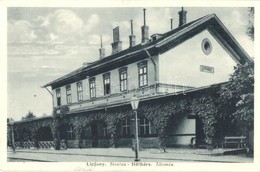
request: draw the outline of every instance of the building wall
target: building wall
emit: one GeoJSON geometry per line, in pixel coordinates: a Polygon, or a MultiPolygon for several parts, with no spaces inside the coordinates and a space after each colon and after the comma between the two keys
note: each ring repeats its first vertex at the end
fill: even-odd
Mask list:
{"type": "Polygon", "coordinates": [[[160,55],[159,60],[160,69],[159,72],[160,83],[164,83],[182,85],[194,87],[198,87],[228,81],[230,73],[233,73],[234,67],[236,63],[225,49],[223,49],[216,39],[210,34],[208,30],[205,30],[200,33],[192,38],[187,40],[181,44],[165,53],[160,55]],[[212,45],[212,52],[208,55],[204,54],[201,46],[203,38],[208,38],[212,45]],[[214,67],[214,73],[200,72],[200,65],[214,67]]]}
{"type": "MultiPolygon", "coordinates": [[[[138,89],[139,87],[138,71],[138,67],[137,65],[140,61],[133,63],[126,66],[127,67],[128,81],[128,89],[131,90],[138,89]]],[[[110,72],[111,90],[111,94],[120,93],[119,77],[119,73],[118,68],[106,72],[110,72]]],[[[95,77],[96,83],[96,98],[104,97],[103,73],[100,74],[95,76],[89,76],[90,78],[95,77]]],[[[148,86],[149,85],[151,85],[155,84],[155,81],[154,66],[150,58],[147,59],[148,86]]],[[[83,102],[84,100],[88,100],[90,99],[89,86],[89,78],[85,78],[87,79],[82,80],[83,86],[83,102]]],[[[72,99],[72,103],[76,103],[78,102],[77,93],[77,82],[71,84],[72,99]]],[[[60,86],[61,94],[61,105],[65,105],[67,104],[66,91],[66,86],[62,86],[61,88],[60,86]]],[[[54,107],[57,107],[57,103],[56,90],[56,89],[52,90],[53,94],[54,102],[54,107]]],[[[153,57],[157,67],[158,69],[158,56],[153,57]]],[[[120,98],[123,100],[123,97],[120,98]]]]}
{"type": "Polygon", "coordinates": [[[179,114],[177,115],[176,115],[168,121],[167,129],[168,139],[167,141],[168,145],[166,146],[177,146],[181,145],[184,146],[188,146],[190,143],[192,137],[195,137],[196,131],[196,123],[195,119],[190,119],[188,118],[188,114],[179,114]]]}
{"type": "Polygon", "coordinates": [[[73,83],[72,85],[71,83],[71,88],[72,98],[72,102],[77,102],[78,101],[77,92],[77,83],[73,83]]]}
{"type": "Polygon", "coordinates": [[[66,105],[67,103],[66,90],[65,86],[60,88],[61,98],[61,105],[66,105]]]}
{"type": "Polygon", "coordinates": [[[83,89],[83,100],[87,100],[89,97],[89,85],[88,87],[89,84],[88,79],[84,79],[83,81],[82,79],[83,89]]]}
{"type": "MultiPolygon", "coordinates": [[[[85,79],[86,80],[81,80],[75,83],[69,84],[71,85],[72,101],[73,102],[78,102],[77,88],[77,84],[78,82],[82,82],[83,92],[83,100],[86,100],[89,96],[87,98],[87,95],[89,91],[87,89],[87,80],[85,79]]],[[[64,86],[59,88],[61,92],[61,105],[66,105],[67,103],[66,90],[66,86],[68,85],[64,86]]],[[[54,100],[54,104],[55,108],[57,106],[57,102],[56,91],[58,88],[57,89],[53,89],[52,91],[54,100]]]]}

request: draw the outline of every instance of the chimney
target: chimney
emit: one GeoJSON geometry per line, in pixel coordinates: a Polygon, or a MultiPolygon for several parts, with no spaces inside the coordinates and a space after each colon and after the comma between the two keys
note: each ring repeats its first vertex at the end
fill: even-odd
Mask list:
{"type": "Polygon", "coordinates": [[[122,41],[120,41],[119,32],[119,26],[113,29],[113,43],[111,44],[112,46],[112,54],[114,54],[121,51],[122,49],[122,41]]]}
{"type": "Polygon", "coordinates": [[[130,46],[131,47],[135,46],[135,41],[136,37],[133,33],[133,20],[130,20],[131,24],[131,35],[129,36],[130,46]]]}
{"type": "Polygon", "coordinates": [[[149,33],[149,28],[150,27],[146,26],[146,12],[145,14],[146,9],[143,9],[144,15],[144,24],[141,28],[142,38],[142,43],[144,43],[148,41],[149,40],[148,36],[149,38],[148,34],[149,35],[148,31],[149,33]]]}
{"type": "Polygon", "coordinates": [[[183,6],[180,12],[179,10],[179,27],[185,24],[186,24],[186,15],[187,11],[184,11],[184,10],[183,6]]]}
{"type": "Polygon", "coordinates": [[[171,31],[173,28],[173,19],[171,19],[171,31]]]}
{"type": "Polygon", "coordinates": [[[99,49],[100,59],[104,58],[105,56],[105,49],[103,48],[102,39],[102,35],[100,35],[101,43],[101,48],[99,49]]]}

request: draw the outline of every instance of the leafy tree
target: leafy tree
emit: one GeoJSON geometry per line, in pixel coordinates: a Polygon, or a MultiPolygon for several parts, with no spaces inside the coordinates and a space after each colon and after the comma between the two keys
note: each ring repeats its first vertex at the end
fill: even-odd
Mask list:
{"type": "Polygon", "coordinates": [[[244,65],[238,64],[236,68],[235,67],[235,72],[231,75],[230,82],[226,83],[227,84],[222,85],[220,92],[220,104],[223,114],[222,112],[223,117],[227,119],[231,119],[231,122],[238,125],[242,133],[248,136],[248,132],[253,129],[254,117],[254,62],[250,63],[245,63],[244,65]]]}
{"type": "Polygon", "coordinates": [[[36,116],[32,113],[34,112],[29,111],[27,115],[24,117],[22,117],[22,120],[24,120],[36,118],[36,116]]]}
{"type": "Polygon", "coordinates": [[[249,19],[247,29],[247,33],[253,41],[254,39],[254,7],[251,7],[248,9],[249,13],[248,15],[249,19]]]}

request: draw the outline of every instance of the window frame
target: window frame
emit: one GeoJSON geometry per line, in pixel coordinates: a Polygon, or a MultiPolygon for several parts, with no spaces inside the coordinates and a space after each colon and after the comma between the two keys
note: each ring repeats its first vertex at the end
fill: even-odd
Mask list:
{"type": "Polygon", "coordinates": [[[129,132],[131,131],[130,124],[130,119],[128,118],[124,118],[122,121],[122,127],[121,125],[122,129],[122,136],[130,136],[131,133],[129,132]],[[126,131],[124,135],[124,128],[126,129],[125,132],[126,131]]]}
{"type": "Polygon", "coordinates": [[[103,137],[105,138],[109,137],[109,131],[107,126],[103,126],[103,137]]]}
{"type": "Polygon", "coordinates": [[[110,73],[106,73],[104,74],[103,75],[103,84],[104,92],[104,96],[110,95],[111,93],[111,80],[110,73]],[[109,85],[109,89],[107,93],[107,85],[109,85]],[[106,84],[106,80],[108,79],[108,84],[106,84]]]}
{"type": "Polygon", "coordinates": [[[90,99],[96,98],[96,83],[95,78],[90,78],[89,81],[89,87],[90,99]]]}
{"type": "Polygon", "coordinates": [[[56,89],[56,100],[57,102],[56,101],[57,106],[61,106],[61,92],[60,88],[58,89],[56,89]]]}
{"type": "Polygon", "coordinates": [[[124,68],[120,68],[119,71],[119,80],[120,90],[121,92],[128,91],[128,78],[127,67],[122,67],[124,68]],[[123,74],[123,79],[122,77],[123,74]],[[125,74],[125,78],[124,76],[125,74]]]}
{"type": "Polygon", "coordinates": [[[67,130],[67,140],[74,140],[75,136],[74,131],[74,129],[72,125],[69,125],[69,126],[67,130]],[[69,136],[70,136],[70,137],[69,138],[69,136]]]}
{"type": "Polygon", "coordinates": [[[78,82],[77,85],[77,96],[78,102],[83,101],[83,83],[82,82],[78,82]],[[78,89],[81,88],[81,90],[78,89]],[[80,86],[82,87],[79,87],[80,86]]]}
{"type": "Polygon", "coordinates": [[[66,88],[66,94],[67,104],[71,104],[72,102],[72,94],[71,85],[67,85],[66,88]],[[70,92],[69,93],[69,91],[70,91],[70,92]]]}
{"type": "Polygon", "coordinates": [[[201,47],[202,49],[204,54],[208,56],[209,55],[211,54],[213,48],[212,45],[211,41],[207,38],[205,38],[202,40],[201,47]]]}
{"type": "Polygon", "coordinates": [[[142,117],[138,120],[140,120],[139,125],[139,135],[143,136],[150,135],[151,135],[151,124],[150,119],[149,121],[146,117],[142,117]],[[144,133],[141,133],[141,128],[143,128],[144,133]],[[144,122],[142,125],[142,120],[144,122]],[[147,130],[146,126],[147,128],[148,126],[148,132],[147,130]]]}
{"type": "Polygon", "coordinates": [[[138,63],[138,74],[139,88],[144,87],[148,85],[148,69],[147,60],[143,61],[142,61],[138,63]],[[141,78],[143,79],[141,83],[141,78]],[[142,73],[139,71],[142,70],[142,73]],[[145,77],[146,75],[146,79],[144,79],[145,77]],[[144,70],[145,69],[147,70],[144,70]]]}

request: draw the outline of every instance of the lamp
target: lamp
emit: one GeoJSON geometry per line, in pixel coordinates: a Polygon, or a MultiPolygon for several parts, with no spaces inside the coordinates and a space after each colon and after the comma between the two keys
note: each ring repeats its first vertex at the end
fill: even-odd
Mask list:
{"type": "Polygon", "coordinates": [[[137,114],[137,110],[139,103],[139,98],[135,96],[133,96],[131,100],[131,105],[133,110],[135,114],[135,161],[140,161],[139,157],[138,156],[139,152],[139,148],[138,133],[138,123],[137,114]]]}
{"type": "Polygon", "coordinates": [[[133,97],[132,97],[131,101],[131,105],[133,110],[137,110],[139,103],[139,98],[135,96],[133,97]]]}

